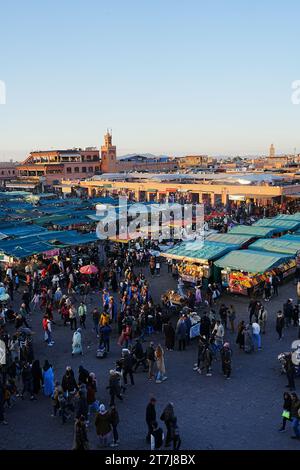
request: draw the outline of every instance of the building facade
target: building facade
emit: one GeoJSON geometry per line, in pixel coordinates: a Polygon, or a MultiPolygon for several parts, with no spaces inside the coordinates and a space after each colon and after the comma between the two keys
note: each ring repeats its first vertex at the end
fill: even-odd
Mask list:
{"type": "Polygon", "coordinates": [[[34,182],[41,181],[46,186],[51,186],[63,180],[76,180],[90,177],[100,172],[100,166],[99,151],[95,148],[91,147],[84,150],[80,149],[60,150],[54,150],[31,152],[24,162],[17,166],[17,176],[19,180],[26,180],[34,182]]]}

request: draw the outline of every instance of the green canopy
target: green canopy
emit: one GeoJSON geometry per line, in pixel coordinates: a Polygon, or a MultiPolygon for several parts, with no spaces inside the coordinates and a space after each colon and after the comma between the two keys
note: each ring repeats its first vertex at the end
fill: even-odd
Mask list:
{"type": "Polygon", "coordinates": [[[250,250],[254,250],[271,252],[285,254],[289,254],[295,256],[297,255],[298,251],[300,251],[300,241],[295,240],[294,242],[291,240],[285,240],[280,238],[278,239],[261,239],[256,241],[248,247],[250,250]]]}
{"type": "Polygon", "coordinates": [[[252,250],[236,250],[230,252],[220,259],[214,262],[215,266],[222,268],[228,268],[233,270],[246,272],[251,273],[263,273],[274,267],[275,267],[284,262],[292,256],[268,252],[264,252],[252,250]]]}
{"type": "Polygon", "coordinates": [[[300,221],[274,218],[270,219],[269,219],[264,218],[259,220],[252,225],[255,227],[274,227],[279,230],[276,231],[282,231],[295,230],[300,227],[300,221]]]}
{"type": "Polygon", "coordinates": [[[197,241],[190,241],[181,243],[161,255],[167,258],[190,261],[192,262],[205,263],[212,260],[219,258],[223,255],[236,247],[235,245],[231,245],[222,243],[207,242],[197,241]]]}
{"type": "Polygon", "coordinates": [[[229,233],[213,233],[206,238],[206,241],[214,242],[219,243],[223,243],[233,245],[237,245],[235,246],[240,247],[250,241],[253,237],[248,235],[237,235],[229,233]]]}
{"type": "Polygon", "coordinates": [[[272,237],[273,234],[277,232],[276,228],[266,227],[260,227],[252,225],[253,226],[240,225],[236,225],[238,226],[233,227],[228,233],[232,235],[247,235],[252,237],[253,238],[257,238],[272,237]]]}

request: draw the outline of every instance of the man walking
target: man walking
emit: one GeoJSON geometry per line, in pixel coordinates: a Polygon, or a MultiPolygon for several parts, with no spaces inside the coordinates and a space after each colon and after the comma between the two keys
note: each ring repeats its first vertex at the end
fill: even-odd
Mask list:
{"type": "Polygon", "coordinates": [[[146,421],[148,428],[148,432],[146,437],[146,441],[150,444],[151,435],[153,431],[153,425],[156,421],[156,411],[155,407],[156,403],[156,399],[153,397],[151,397],[149,402],[146,408],[146,421]]]}

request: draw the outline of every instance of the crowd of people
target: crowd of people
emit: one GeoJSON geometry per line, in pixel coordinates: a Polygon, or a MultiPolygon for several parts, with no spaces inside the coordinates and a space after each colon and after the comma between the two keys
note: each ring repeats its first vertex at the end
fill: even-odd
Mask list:
{"type": "MultiPolygon", "coordinates": [[[[228,381],[232,376],[233,342],[247,354],[262,350],[262,336],[269,333],[269,311],[264,304],[268,296],[261,300],[251,300],[248,308],[249,322],[241,320],[233,304],[226,305],[220,298],[221,294],[218,285],[210,284],[205,288],[197,286],[189,292],[177,318],[171,304],[161,304],[153,300],[152,281],[155,277],[159,283],[161,264],[152,253],[151,245],[122,247],[106,243],[101,250],[97,244],[88,247],[62,251],[59,257],[54,259],[34,258],[22,267],[10,267],[1,274],[2,286],[10,297],[0,314],[0,338],[6,347],[6,365],[1,367],[0,380],[0,423],[7,424],[8,409],[16,404],[18,398],[35,400],[42,394],[49,398],[53,417],[63,424],[75,420],[73,449],[89,449],[88,431],[93,423],[101,447],[119,446],[119,405],[131,391],[128,382],[134,387],[136,373],[141,369],[145,374],[145,379],[158,385],[167,381],[165,351],[185,351],[191,343],[191,312],[197,312],[200,317],[200,331],[196,361],[193,367],[197,373],[211,377],[216,366],[228,381]],[[85,356],[85,337],[92,334],[97,343],[97,357],[103,358],[110,354],[113,340],[118,345],[120,353],[113,367],[107,371],[106,389],[100,392],[95,372],[80,366],[76,375],[71,365],[67,366],[61,380],[56,377],[55,366],[47,360],[41,362],[36,356],[34,345],[41,337],[48,351],[56,348],[55,333],[60,326],[65,331],[72,330],[72,341],[69,345],[70,357],[77,355],[85,356]],[[95,267],[94,274],[86,275],[81,273],[81,268],[88,264],[95,267]],[[33,331],[32,325],[34,316],[40,318],[40,331],[33,331]],[[164,344],[152,339],[164,337],[164,344]]],[[[166,425],[163,431],[156,415],[156,400],[152,396],[146,408],[147,442],[151,449],[173,446],[174,451],[182,446],[173,402],[168,403],[159,418],[166,425]]],[[[289,298],[276,318],[276,330],[281,341],[283,330],[293,325],[298,327],[300,338],[299,307],[289,298]]],[[[285,368],[291,393],[295,395],[294,367],[291,361],[285,368]]],[[[168,269],[170,276],[176,277],[172,263],[168,269]]],[[[296,420],[294,409],[288,409],[292,418],[296,420]]],[[[299,434],[294,420],[295,435],[299,434]]]]}

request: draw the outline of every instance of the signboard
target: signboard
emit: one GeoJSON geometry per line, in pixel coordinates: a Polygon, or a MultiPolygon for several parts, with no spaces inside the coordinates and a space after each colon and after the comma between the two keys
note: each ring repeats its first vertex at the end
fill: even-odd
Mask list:
{"type": "Polygon", "coordinates": [[[50,250],[46,252],[44,252],[44,257],[47,258],[51,258],[55,256],[58,256],[60,252],[60,250],[58,249],[52,249],[54,250],[50,250]]]}
{"type": "Polygon", "coordinates": [[[62,187],[62,192],[65,193],[71,193],[72,191],[71,185],[70,187],[62,187]]]}

